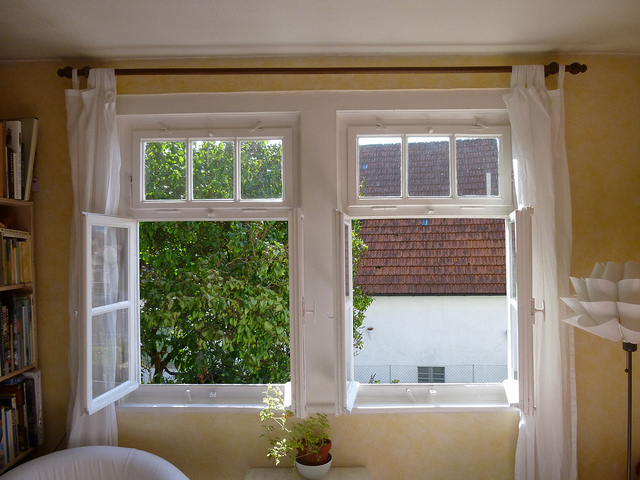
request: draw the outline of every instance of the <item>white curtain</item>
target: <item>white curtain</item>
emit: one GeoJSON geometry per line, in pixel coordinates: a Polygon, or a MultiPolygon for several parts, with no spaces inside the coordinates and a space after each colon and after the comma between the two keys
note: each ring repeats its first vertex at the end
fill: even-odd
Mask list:
{"type": "Polygon", "coordinates": [[[82,275],[82,212],[102,213],[112,215],[118,213],[120,158],[115,116],[116,88],[115,73],[113,69],[91,69],[87,81],[87,89],[80,90],[76,71],[73,72],[73,88],[66,91],[67,124],[74,200],[72,222],[70,266],[69,307],[70,323],[69,360],[71,391],[67,427],[69,446],[96,445],[117,445],[117,427],[114,405],[107,407],[91,415],[83,415],[83,393],[86,388],[86,380],[80,375],[82,344],[84,340],[84,326],[87,321],[81,301],[82,275]]]}
{"type": "Polygon", "coordinates": [[[534,210],[532,222],[533,232],[533,291],[537,308],[544,311],[536,314],[534,329],[534,374],[536,410],[534,415],[522,414],[516,454],[516,480],[573,480],[577,479],[575,378],[573,359],[573,332],[561,320],[566,313],[559,297],[569,295],[569,278],[571,247],[571,210],[568,169],[564,136],[564,69],[559,72],[557,90],[548,90],[545,85],[544,66],[517,66],[513,68],[510,93],[504,96],[512,128],[517,201],[519,207],[532,206],[534,210]]]}

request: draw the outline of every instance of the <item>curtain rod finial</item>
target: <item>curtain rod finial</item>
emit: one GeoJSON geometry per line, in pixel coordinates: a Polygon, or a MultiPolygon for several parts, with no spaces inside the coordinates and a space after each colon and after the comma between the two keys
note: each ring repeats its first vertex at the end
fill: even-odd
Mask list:
{"type": "Polygon", "coordinates": [[[572,74],[576,74],[583,73],[587,71],[587,65],[583,64],[580,64],[579,62],[575,62],[565,68],[567,71],[572,74]]]}

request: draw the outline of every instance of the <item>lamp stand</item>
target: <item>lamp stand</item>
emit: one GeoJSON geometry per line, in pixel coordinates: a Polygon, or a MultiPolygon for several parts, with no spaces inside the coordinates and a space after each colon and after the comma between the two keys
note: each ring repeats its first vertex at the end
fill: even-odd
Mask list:
{"type": "Polygon", "coordinates": [[[627,365],[626,372],[628,376],[628,400],[627,439],[627,480],[632,480],[631,477],[632,468],[631,470],[632,428],[632,353],[637,350],[637,344],[625,342],[623,340],[623,350],[627,352],[627,365]]]}

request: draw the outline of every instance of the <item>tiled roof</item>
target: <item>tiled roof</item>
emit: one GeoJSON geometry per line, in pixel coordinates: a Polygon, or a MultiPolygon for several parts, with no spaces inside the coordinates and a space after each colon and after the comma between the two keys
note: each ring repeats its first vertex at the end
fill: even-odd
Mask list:
{"type": "MultiPolygon", "coordinates": [[[[498,143],[495,138],[481,138],[460,139],[456,141],[456,155],[458,190],[458,195],[487,195],[487,174],[490,174],[491,195],[498,195],[498,143]]],[[[415,197],[426,196],[442,197],[450,195],[449,152],[449,143],[442,141],[408,143],[408,194],[415,197]]],[[[401,144],[372,144],[359,146],[359,171],[362,195],[376,197],[401,195],[401,144]]]]}
{"type": "Polygon", "coordinates": [[[363,254],[354,281],[368,295],[392,295],[396,294],[415,295],[444,295],[505,294],[505,277],[504,221],[500,219],[448,219],[428,219],[425,226],[421,219],[375,219],[361,220],[360,237],[368,247],[368,251],[363,254]]]}

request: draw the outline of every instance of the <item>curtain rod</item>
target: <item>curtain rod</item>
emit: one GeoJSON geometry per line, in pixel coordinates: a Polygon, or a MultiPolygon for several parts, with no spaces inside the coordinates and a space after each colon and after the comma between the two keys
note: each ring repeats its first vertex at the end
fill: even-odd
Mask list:
{"type": "MultiPolygon", "coordinates": [[[[399,67],[275,67],[189,68],[115,68],[115,75],[262,75],[277,74],[284,75],[305,74],[309,75],[326,74],[378,74],[427,73],[511,73],[513,66],[452,66],[448,67],[428,66],[403,66],[399,67]]],[[[574,75],[587,71],[586,65],[575,62],[569,65],[565,65],[565,71],[574,75]]],[[[545,66],[545,76],[557,74],[559,70],[559,65],[556,61],[545,66]]],[[[72,78],[72,67],[68,66],[58,70],[58,76],[65,78],[72,78]]],[[[78,75],[88,77],[90,67],[86,66],[78,70],[78,75]]]]}

